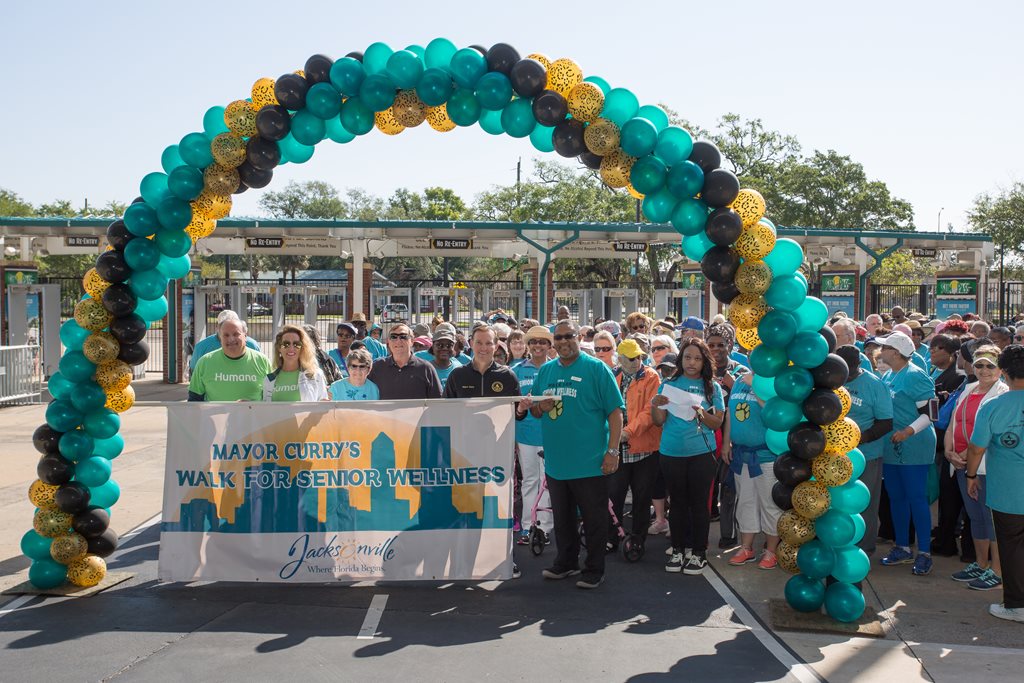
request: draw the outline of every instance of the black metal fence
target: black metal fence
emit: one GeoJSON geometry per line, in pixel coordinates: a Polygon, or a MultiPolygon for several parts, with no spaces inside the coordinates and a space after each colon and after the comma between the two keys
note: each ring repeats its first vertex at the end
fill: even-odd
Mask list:
{"type": "Polygon", "coordinates": [[[1006,324],[1010,322],[1018,315],[1024,313],[1024,282],[1016,281],[1002,282],[1002,297],[1000,297],[1000,283],[990,281],[984,290],[987,318],[999,324],[1006,324]]]}
{"type": "Polygon", "coordinates": [[[934,285],[928,284],[871,284],[870,289],[870,296],[866,310],[869,313],[888,311],[897,306],[903,308],[908,314],[912,311],[922,313],[932,317],[936,311],[934,285]]]}

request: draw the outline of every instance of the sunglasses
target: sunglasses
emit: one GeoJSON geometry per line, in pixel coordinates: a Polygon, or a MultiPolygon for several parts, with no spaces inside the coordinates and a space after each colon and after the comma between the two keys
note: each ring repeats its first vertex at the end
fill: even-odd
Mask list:
{"type": "Polygon", "coordinates": [[[351,370],[369,370],[371,366],[363,364],[351,364],[347,366],[351,370]]]}
{"type": "Polygon", "coordinates": [[[556,334],[552,336],[555,341],[565,341],[573,339],[577,337],[577,333],[571,333],[569,334],[556,334]]]}
{"type": "Polygon", "coordinates": [[[987,362],[979,362],[973,364],[973,367],[977,369],[997,369],[997,366],[991,363],[987,362]]]}
{"type": "Polygon", "coordinates": [[[660,346],[654,346],[650,349],[653,351],[658,351],[667,350],[669,347],[662,345],[658,345],[660,346]]]}
{"type": "Polygon", "coordinates": [[[536,338],[529,341],[528,344],[532,345],[537,344],[542,344],[547,345],[551,342],[549,342],[545,339],[542,339],[536,338]]]}
{"type": "Polygon", "coordinates": [[[411,335],[404,334],[390,334],[389,337],[390,340],[409,340],[411,335]]]}
{"type": "Polygon", "coordinates": [[[293,347],[299,349],[301,349],[303,345],[301,342],[295,341],[296,342],[290,341],[284,341],[280,343],[280,347],[285,348],[293,347]]]}
{"type": "Polygon", "coordinates": [[[605,353],[613,351],[613,347],[596,347],[595,345],[594,350],[596,352],[605,353]]]}
{"type": "Polygon", "coordinates": [[[641,326],[636,326],[629,328],[633,331],[645,331],[649,328],[643,325],[639,325],[641,326]]]}

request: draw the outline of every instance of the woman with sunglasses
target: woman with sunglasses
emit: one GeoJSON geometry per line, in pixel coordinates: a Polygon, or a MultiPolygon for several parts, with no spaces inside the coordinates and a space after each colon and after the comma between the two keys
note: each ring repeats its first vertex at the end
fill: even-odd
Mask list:
{"type": "Polygon", "coordinates": [[[325,377],[316,360],[312,341],[301,327],[285,324],[276,335],[274,345],[274,366],[272,372],[264,379],[263,400],[277,402],[309,402],[326,400],[328,395],[325,377]]]}
{"type": "Polygon", "coordinates": [[[656,367],[661,363],[663,358],[668,354],[677,354],[678,349],[674,340],[669,335],[661,334],[653,338],[650,351],[654,366],[656,367]]]}
{"type": "Polygon", "coordinates": [[[594,355],[603,362],[614,372],[616,368],[615,353],[616,343],[614,338],[610,331],[598,331],[594,337],[594,355]]]}
{"type": "Polygon", "coordinates": [[[379,389],[368,377],[373,363],[372,356],[368,350],[362,348],[353,350],[349,353],[348,360],[349,377],[335,382],[329,387],[331,400],[342,401],[379,400],[379,389]]]}

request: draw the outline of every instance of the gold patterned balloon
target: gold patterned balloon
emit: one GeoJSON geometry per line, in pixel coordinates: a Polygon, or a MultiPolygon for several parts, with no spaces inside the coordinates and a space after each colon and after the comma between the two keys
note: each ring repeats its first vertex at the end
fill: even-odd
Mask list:
{"type": "Polygon", "coordinates": [[[630,173],[636,159],[628,155],[619,148],[603,157],[600,166],[600,175],[605,184],[614,189],[620,189],[628,186],[630,179],[630,173]]]}
{"type": "Polygon", "coordinates": [[[779,543],[776,552],[776,556],[779,567],[792,574],[800,573],[796,561],[798,548],[784,541],[779,543]]]}
{"type": "Polygon", "coordinates": [[[745,188],[740,191],[737,197],[730,206],[735,211],[740,215],[744,227],[752,226],[762,218],[766,209],[766,204],[762,195],[756,190],[745,188]]]}
{"type": "Polygon", "coordinates": [[[211,235],[214,231],[217,223],[212,219],[194,212],[191,221],[184,231],[192,238],[193,242],[211,235]]]}
{"type": "Polygon", "coordinates": [[[532,53],[526,56],[527,59],[533,59],[541,63],[545,68],[545,69],[549,69],[551,65],[551,61],[549,57],[540,53],[532,53]]]}
{"type": "Polygon", "coordinates": [[[414,90],[402,90],[396,96],[392,108],[392,113],[397,123],[404,127],[409,128],[415,127],[421,124],[425,120],[426,114],[426,106],[419,98],[414,90]]]}
{"type": "Polygon", "coordinates": [[[107,568],[104,559],[95,555],[87,555],[75,560],[68,565],[68,572],[67,577],[69,582],[80,587],[91,587],[100,583],[105,577],[107,568]]]}
{"type": "Polygon", "coordinates": [[[240,181],[239,172],[234,168],[225,166],[215,163],[208,166],[204,171],[204,190],[216,195],[230,195],[238,188],[240,181]]]}
{"type": "Polygon", "coordinates": [[[28,494],[29,499],[35,507],[42,509],[56,509],[57,507],[54,497],[59,486],[47,484],[39,480],[35,480],[30,486],[28,494]]]}
{"type": "Polygon", "coordinates": [[[83,343],[82,351],[86,358],[95,364],[99,364],[117,359],[120,349],[119,343],[110,332],[94,332],[87,337],[83,343]]]}
{"type": "Polygon", "coordinates": [[[583,71],[574,60],[567,58],[559,58],[550,64],[547,71],[547,89],[556,91],[567,97],[573,88],[583,81],[583,71]]]}
{"type": "Polygon", "coordinates": [[[735,328],[756,328],[761,319],[768,313],[769,307],[762,296],[754,294],[740,294],[729,304],[728,319],[735,328]]]}
{"type": "Polygon", "coordinates": [[[441,132],[449,132],[453,130],[457,127],[448,114],[446,104],[444,103],[435,107],[427,107],[425,111],[426,119],[430,127],[436,131],[441,132]]]}
{"type": "Polygon", "coordinates": [[[859,445],[861,436],[860,428],[851,418],[845,417],[822,427],[826,440],[825,453],[834,454],[845,454],[859,445]]]}
{"type": "Polygon", "coordinates": [[[735,284],[741,293],[760,295],[764,294],[771,285],[773,277],[771,269],[764,261],[754,260],[743,261],[737,272],[735,278],[735,284]]]}
{"type": "Polygon", "coordinates": [[[256,122],[255,120],[257,111],[253,104],[245,100],[237,100],[228,104],[225,109],[224,118],[225,123],[233,134],[242,137],[254,137],[257,133],[256,122]]]}
{"type": "Polygon", "coordinates": [[[763,343],[758,334],[757,327],[751,328],[736,328],[736,339],[744,349],[751,350],[763,343]]]}
{"type": "Polygon", "coordinates": [[[812,520],[816,519],[826,513],[831,503],[830,494],[826,485],[817,481],[804,481],[795,487],[792,497],[793,508],[797,513],[806,518],[812,520]]]}
{"type": "Polygon", "coordinates": [[[401,133],[405,128],[395,119],[391,106],[389,108],[374,114],[375,123],[375,127],[384,134],[393,136],[401,133]]]}
{"type": "Polygon", "coordinates": [[[221,133],[214,137],[211,143],[211,152],[215,161],[220,165],[232,168],[236,168],[242,164],[246,159],[246,144],[243,139],[231,133],[221,133]]]}
{"type": "Polygon", "coordinates": [[[130,385],[121,390],[112,392],[107,392],[107,398],[104,407],[118,413],[122,413],[128,410],[134,405],[135,399],[135,389],[130,385]]]}
{"type": "Polygon", "coordinates": [[[582,82],[573,87],[566,98],[569,112],[576,119],[587,122],[591,122],[598,118],[604,106],[604,95],[602,90],[595,84],[588,82],[582,82]]]}
{"type": "Polygon", "coordinates": [[[80,301],[75,305],[74,312],[74,318],[77,324],[84,329],[94,332],[100,331],[107,327],[114,318],[106,309],[99,300],[92,298],[87,298],[80,301]]]}
{"type": "Polygon", "coordinates": [[[749,227],[745,227],[733,246],[744,260],[750,261],[763,259],[774,247],[776,240],[776,233],[768,226],[760,221],[749,227]]]}
{"type": "Polygon", "coordinates": [[[607,119],[598,118],[584,130],[584,141],[586,146],[592,153],[602,156],[611,154],[619,149],[620,131],[615,123],[607,119]]]}
{"type": "Polygon", "coordinates": [[[270,78],[264,77],[256,81],[252,86],[251,93],[252,105],[257,113],[263,106],[280,104],[279,103],[274,92],[275,80],[270,78]]]}
{"type": "Polygon", "coordinates": [[[55,537],[50,547],[50,556],[57,562],[66,565],[76,560],[85,556],[88,550],[88,543],[84,536],[77,533],[71,533],[55,537]]]}
{"type": "Polygon", "coordinates": [[[200,194],[196,199],[191,202],[191,206],[193,210],[193,216],[197,213],[206,218],[217,220],[224,218],[230,213],[232,202],[230,195],[213,194],[204,190],[200,194]]]}
{"type": "Polygon", "coordinates": [[[796,548],[814,539],[816,534],[814,521],[801,516],[794,510],[787,510],[780,517],[777,524],[777,533],[784,542],[796,548]]]}
{"type": "Polygon", "coordinates": [[[637,200],[641,200],[646,196],[641,193],[634,188],[632,184],[627,184],[626,188],[630,196],[637,200]]]}
{"type": "Polygon", "coordinates": [[[95,376],[96,381],[105,392],[109,394],[113,392],[121,391],[130,385],[132,378],[132,367],[119,359],[98,365],[95,376]]]}
{"type": "Polygon", "coordinates": [[[111,284],[101,277],[94,268],[90,268],[83,277],[83,290],[90,295],[93,299],[100,300],[103,293],[111,284]]]}
{"type": "Polygon", "coordinates": [[[841,486],[849,481],[853,472],[853,466],[848,456],[844,454],[837,454],[823,453],[814,458],[811,463],[814,479],[828,487],[841,486]]]}
{"type": "Polygon", "coordinates": [[[33,523],[33,528],[40,535],[49,538],[54,538],[66,534],[71,526],[73,516],[58,509],[40,509],[35,512],[33,523]]]}
{"type": "Polygon", "coordinates": [[[845,418],[848,414],[852,406],[852,398],[848,390],[844,387],[840,387],[834,390],[834,392],[840,399],[842,406],[842,411],[839,419],[845,418]]]}

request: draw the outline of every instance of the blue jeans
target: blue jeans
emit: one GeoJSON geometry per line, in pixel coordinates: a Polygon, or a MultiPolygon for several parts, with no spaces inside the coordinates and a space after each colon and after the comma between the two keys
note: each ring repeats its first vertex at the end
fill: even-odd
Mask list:
{"type": "Polygon", "coordinates": [[[969,517],[972,535],[974,539],[995,541],[992,515],[986,506],[986,475],[978,475],[978,497],[976,501],[968,495],[966,483],[965,470],[959,468],[956,472],[956,476],[966,511],[969,517]]]}
{"type": "Polygon", "coordinates": [[[930,553],[931,529],[931,516],[928,499],[927,486],[928,470],[935,465],[928,463],[920,465],[883,465],[884,485],[889,497],[896,545],[909,547],[909,526],[912,518],[920,553],[930,553]]]}

